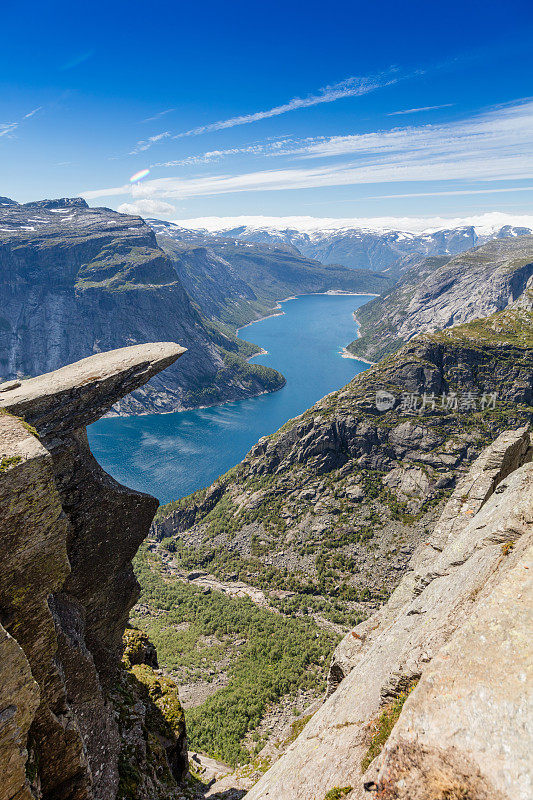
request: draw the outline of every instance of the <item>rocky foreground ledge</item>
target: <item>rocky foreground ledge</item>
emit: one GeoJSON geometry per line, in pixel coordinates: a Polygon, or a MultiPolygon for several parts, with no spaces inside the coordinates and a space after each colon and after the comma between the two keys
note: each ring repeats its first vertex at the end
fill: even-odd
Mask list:
{"type": "Polygon", "coordinates": [[[330,671],[330,697],[310,721],[294,744],[249,792],[244,800],[314,800],[378,798],[382,800],[529,800],[532,796],[532,763],[533,678],[531,648],[533,593],[533,471],[531,440],[527,428],[504,432],[479,456],[451,496],[436,527],[415,552],[410,568],[385,606],[373,616],[353,629],[338,646],[330,671]]]}
{"type": "Polygon", "coordinates": [[[130,561],[145,537],[158,504],[154,497],[122,487],[101,469],[90,452],[84,427],[99,418],[118,400],[179,358],[185,349],[171,342],[136,346],[99,354],[33,379],[0,384],[0,800],[105,800],[128,796],[128,780],[141,775],[147,798],[166,797],[187,768],[184,728],[177,698],[174,703],[174,729],[170,729],[152,699],[168,689],[148,664],[128,679],[121,665],[122,639],[130,610],[139,594],[130,561]]]}

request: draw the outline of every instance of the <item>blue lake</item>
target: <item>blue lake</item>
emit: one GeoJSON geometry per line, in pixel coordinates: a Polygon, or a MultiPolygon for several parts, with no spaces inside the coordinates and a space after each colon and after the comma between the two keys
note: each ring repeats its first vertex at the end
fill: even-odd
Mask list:
{"type": "Polygon", "coordinates": [[[309,295],[282,302],[283,314],[255,322],[243,329],[241,336],[268,351],[266,355],[255,356],[253,361],[276,368],[287,378],[287,385],[277,392],[213,407],[169,414],[102,419],[88,428],[90,445],[97,460],[112,476],[125,485],[151,493],[164,502],[181,497],[209,484],[241,460],[258,439],[275,431],[289,419],[303,412],[326,394],[341,387],[368,366],[364,362],[340,356],[341,349],[356,337],[356,325],[353,318],[353,311],[370,300],[370,296],[328,295],[309,295]]]}

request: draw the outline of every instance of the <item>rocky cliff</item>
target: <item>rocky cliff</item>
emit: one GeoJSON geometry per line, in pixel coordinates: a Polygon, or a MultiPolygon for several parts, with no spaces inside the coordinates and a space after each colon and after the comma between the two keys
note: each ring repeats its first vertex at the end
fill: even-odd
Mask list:
{"type": "Polygon", "coordinates": [[[121,486],[101,469],[89,451],[85,428],[109,410],[119,399],[174,363],[185,350],[174,343],[135,346],[93,356],[37,378],[0,384],[0,751],[0,800],[110,800],[114,798],[164,799],[180,797],[177,784],[187,768],[184,722],[175,686],[157,674],[150,649],[130,636],[126,653],[128,673],[121,664],[122,639],[130,610],[139,593],[130,562],[146,534],[157,506],[157,499],[121,486]]]}
{"type": "Polygon", "coordinates": [[[339,646],[332,666],[333,694],[310,720],[297,740],[245,797],[249,800],[312,800],[380,798],[389,800],[527,800],[531,797],[531,719],[533,711],[533,678],[530,655],[531,612],[533,596],[533,471],[531,441],[525,428],[504,433],[477,458],[450,498],[435,529],[417,549],[409,570],[388,602],[378,613],[352,630],[339,646]]]}
{"type": "Polygon", "coordinates": [[[434,257],[415,262],[402,275],[396,286],[358,311],[358,319],[360,323],[359,338],[348,347],[350,352],[374,361],[395,350],[421,332],[439,330],[484,317],[514,305],[532,308],[533,302],[533,236],[525,235],[514,238],[498,239],[454,257],[434,257]]]}

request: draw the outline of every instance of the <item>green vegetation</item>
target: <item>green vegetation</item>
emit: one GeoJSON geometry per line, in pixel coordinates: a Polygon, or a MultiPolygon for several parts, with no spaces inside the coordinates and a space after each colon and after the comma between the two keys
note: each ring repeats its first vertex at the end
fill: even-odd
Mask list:
{"type": "Polygon", "coordinates": [[[9,457],[5,456],[0,461],[0,473],[4,473],[8,471],[12,467],[21,462],[22,460],[21,456],[11,456],[9,457]]]}
{"type": "Polygon", "coordinates": [[[151,667],[145,664],[132,666],[131,671],[142,688],[141,691],[161,713],[151,715],[156,725],[150,726],[162,735],[168,735],[168,727],[178,736],[183,733],[184,717],[183,709],[179,700],[179,694],[178,687],[173,680],[157,675],[151,667]]]}
{"type": "Polygon", "coordinates": [[[217,691],[201,705],[186,712],[187,728],[191,747],[234,765],[250,762],[250,752],[241,744],[246,733],[257,728],[268,705],[287,695],[296,695],[299,690],[312,690],[318,694],[323,691],[326,664],[338,640],[333,634],[320,630],[312,621],[289,619],[260,608],[246,598],[233,599],[215,591],[207,595],[200,590],[178,581],[165,581],[161,576],[158,562],[143,548],[136,559],[136,573],[142,587],[141,603],[151,608],[153,613],[136,618],[134,623],[145,630],[156,645],[161,661],[169,669],[179,670],[193,678],[206,673],[226,655],[231,655],[227,685],[217,691]]]}
{"type": "Polygon", "coordinates": [[[292,723],[290,729],[290,734],[283,743],[284,748],[289,745],[295,741],[303,730],[314,714],[310,714],[299,718],[292,723]]]}
{"type": "Polygon", "coordinates": [[[353,789],[353,786],[347,786],[343,787],[334,787],[325,794],[324,800],[340,800],[350,793],[353,789]]]}
{"type": "Polygon", "coordinates": [[[523,309],[514,308],[501,311],[489,317],[477,320],[438,332],[430,335],[431,340],[441,342],[463,342],[480,346],[498,343],[521,347],[533,347],[533,312],[523,309]]]}
{"type": "Polygon", "coordinates": [[[512,541],[507,541],[502,545],[501,549],[502,555],[506,556],[507,555],[511,552],[515,545],[516,544],[512,541]]]}
{"type": "Polygon", "coordinates": [[[395,700],[384,708],[374,725],[369,747],[361,762],[361,771],[365,772],[374,759],[380,754],[396,723],[401,713],[404,704],[409,694],[415,688],[416,684],[415,682],[407,691],[401,692],[395,700]]]}
{"type": "Polygon", "coordinates": [[[185,403],[192,405],[214,404],[227,398],[221,390],[221,386],[226,386],[229,377],[232,382],[250,391],[274,391],[281,388],[285,385],[285,378],[276,370],[260,364],[249,363],[239,355],[219,347],[219,354],[222,360],[222,364],[214,375],[206,376],[203,383],[198,381],[194,389],[190,388],[185,397],[185,403]]]}

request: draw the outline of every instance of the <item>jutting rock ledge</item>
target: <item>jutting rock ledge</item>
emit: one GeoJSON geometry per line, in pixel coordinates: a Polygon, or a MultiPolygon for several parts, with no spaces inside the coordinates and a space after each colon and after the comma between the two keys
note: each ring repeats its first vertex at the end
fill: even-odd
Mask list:
{"type": "Polygon", "coordinates": [[[0,800],[107,800],[128,795],[128,782],[135,779],[139,797],[167,798],[187,768],[184,726],[176,695],[172,730],[151,698],[172,691],[148,664],[128,676],[121,664],[122,639],[130,610],[139,593],[130,561],[147,533],[158,503],[154,497],[124,488],[102,470],[90,452],[84,426],[97,420],[117,401],[182,356],[185,349],[171,342],[135,346],[96,355],[37,378],[0,385],[0,776],[0,800]]]}

